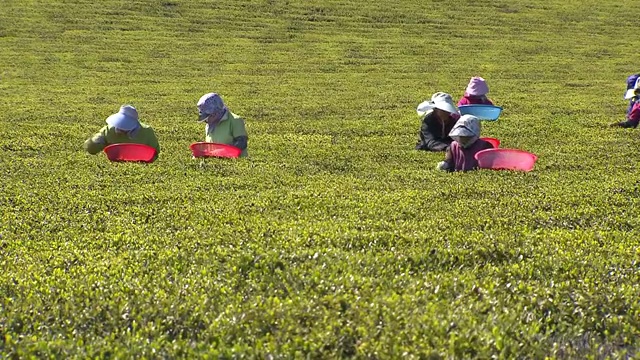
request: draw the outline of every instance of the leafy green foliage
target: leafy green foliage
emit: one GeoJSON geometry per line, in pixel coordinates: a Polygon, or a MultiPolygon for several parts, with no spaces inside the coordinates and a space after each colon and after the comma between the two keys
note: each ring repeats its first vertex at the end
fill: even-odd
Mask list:
{"type": "Polygon", "coordinates": [[[268,358],[458,358],[523,357],[592,358],[637,356],[640,336],[640,250],[638,246],[638,133],[633,130],[611,130],[603,125],[622,118],[627,104],[621,100],[626,75],[639,70],[633,66],[637,7],[606,1],[354,1],[102,1],[3,1],[0,9],[0,206],[0,358],[248,357],[268,358]],[[493,100],[506,108],[499,122],[484,124],[483,135],[500,138],[504,147],[532,150],[540,159],[533,173],[489,172],[444,175],[432,169],[443,155],[413,151],[419,125],[414,106],[438,90],[461,96],[469,77],[478,74],[488,79],[493,100]],[[163,153],[155,164],[112,164],[81,152],[81,145],[122,103],[132,103],[159,134],[163,153]],[[247,119],[250,158],[239,161],[192,161],[187,145],[204,138],[202,126],[194,121],[198,96],[211,91],[220,92],[232,111],[247,119]]]}

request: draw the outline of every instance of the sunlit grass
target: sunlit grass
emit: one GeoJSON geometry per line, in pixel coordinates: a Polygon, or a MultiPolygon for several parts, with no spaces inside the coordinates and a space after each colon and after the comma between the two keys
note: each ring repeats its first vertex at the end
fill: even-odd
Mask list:
{"type": "Polygon", "coordinates": [[[638,224],[638,131],[608,129],[605,124],[623,119],[626,103],[621,99],[626,77],[635,71],[637,5],[605,1],[278,1],[18,1],[0,1],[0,266],[0,357],[89,358],[240,356],[333,358],[354,356],[366,358],[431,357],[440,358],[637,356],[640,320],[638,224]],[[433,169],[443,155],[413,151],[419,125],[414,107],[438,90],[460,97],[472,75],[483,75],[491,87],[490,98],[506,109],[498,122],[483,124],[483,135],[500,138],[503,146],[529,150],[540,156],[534,173],[482,172],[443,175],[433,169]],[[143,121],[155,127],[163,149],[160,159],[152,165],[108,163],[103,155],[91,157],[80,147],[124,102],[136,105],[143,121]],[[247,119],[250,158],[239,161],[192,160],[187,145],[204,139],[204,128],[196,122],[196,99],[210,91],[220,92],[231,110],[247,119]]]}

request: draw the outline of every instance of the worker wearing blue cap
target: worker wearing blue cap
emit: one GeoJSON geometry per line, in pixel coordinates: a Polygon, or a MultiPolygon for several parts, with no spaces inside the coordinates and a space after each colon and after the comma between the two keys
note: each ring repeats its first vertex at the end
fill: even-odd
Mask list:
{"type": "Polygon", "coordinates": [[[107,125],[84,143],[84,147],[87,152],[91,154],[96,154],[103,150],[108,145],[120,143],[132,143],[148,145],[156,149],[156,159],[160,150],[158,140],[152,127],[139,121],[137,109],[130,105],[124,105],[120,107],[119,112],[108,117],[106,120],[107,125]]]}

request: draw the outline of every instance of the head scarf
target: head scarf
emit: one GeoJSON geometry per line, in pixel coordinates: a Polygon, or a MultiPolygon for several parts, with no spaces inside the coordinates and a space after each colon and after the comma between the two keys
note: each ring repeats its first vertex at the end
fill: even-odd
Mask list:
{"type": "Polygon", "coordinates": [[[228,110],[223,101],[221,97],[216,93],[209,93],[202,96],[198,101],[197,105],[199,112],[199,121],[202,121],[209,118],[208,122],[215,123],[222,119],[228,110]]]}

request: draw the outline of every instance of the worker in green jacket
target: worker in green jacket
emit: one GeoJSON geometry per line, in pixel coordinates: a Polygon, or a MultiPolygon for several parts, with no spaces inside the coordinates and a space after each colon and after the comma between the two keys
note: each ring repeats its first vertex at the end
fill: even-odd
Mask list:
{"type": "Polygon", "coordinates": [[[206,123],[205,130],[205,141],[215,143],[230,145],[234,146],[242,150],[241,157],[247,157],[248,138],[245,126],[245,122],[242,118],[228,110],[220,96],[215,93],[209,93],[202,96],[199,100],[197,105],[199,112],[199,121],[206,123]]]}
{"type": "Polygon", "coordinates": [[[106,120],[107,125],[89,139],[85,141],[84,146],[85,150],[90,154],[96,154],[100,152],[108,145],[120,143],[132,143],[148,145],[156,149],[155,161],[160,151],[158,140],[152,127],[139,121],[137,110],[132,105],[124,105],[120,107],[119,112],[108,117],[106,120]]]}

